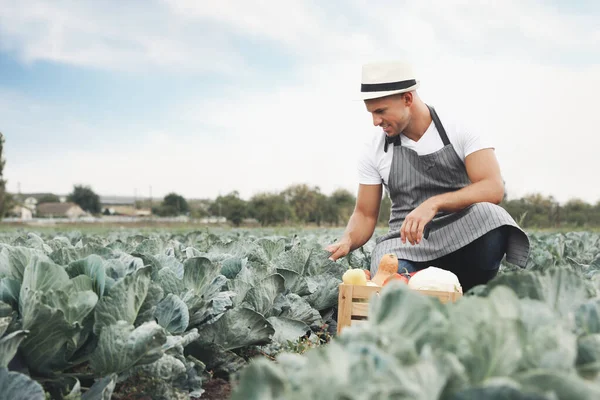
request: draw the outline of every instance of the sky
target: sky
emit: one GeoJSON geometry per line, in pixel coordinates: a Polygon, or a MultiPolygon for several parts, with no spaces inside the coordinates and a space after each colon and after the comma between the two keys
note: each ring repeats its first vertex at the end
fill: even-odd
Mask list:
{"type": "Polygon", "coordinates": [[[99,194],[158,198],[174,191],[188,198],[214,198],[237,190],[245,200],[260,192],[278,192],[294,184],[309,184],[328,194],[341,187],[355,193],[358,187],[356,163],[362,143],[380,132],[359,97],[362,64],[376,61],[403,60],[412,63],[421,83],[419,94],[425,102],[452,115],[493,140],[510,199],[533,193],[554,196],[560,203],[575,198],[594,203],[600,200],[599,168],[600,120],[597,97],[600,87],[600,1],[517,0],[489,1],[450,0],[388,1],[344,0],[220,0],[216,2],[189,0],[118,1],[64,0],[0,0],[0,131],[5,135],[5,175],[8,191],[69,193],[76,184],[88,185],[99,194]]]}

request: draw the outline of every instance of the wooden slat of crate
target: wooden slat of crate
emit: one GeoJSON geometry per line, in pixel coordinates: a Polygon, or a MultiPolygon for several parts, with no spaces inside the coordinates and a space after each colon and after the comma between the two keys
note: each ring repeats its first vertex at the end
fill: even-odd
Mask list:
{"type": "Polygon", "coordinates": [[[351,285],[347,285],[341,284],[344,286],[349,286],[353,287],[352,295],[353,299],[368,299],[376,293],[380,293],[383,287],[375,286],[371,286],[351,285]]]}
{"type": "Polygon", "coordinates": [[[380,292],[382,288],[373,286],[363,286],[347,285],[342,283],[339,286],[338,311],[337,332],[340,333],[343,328],[357,323],[358,321],[365,320],[368,315],[368,301],[370,297],[380,292]]]}
{"type": "Polygon", "coordinates": [[[439,291],[429,290],[419,290],[418,292],[422,294],[434,297],[436,297],[444,304],[457,301],[462,295],[462,293],[456,292],[439,291]]]}
{"type": "Polygon", "coordinates": [[[351,316],[352,310],[351,303],[352,305],[353,286],[351,285],[339,284],[338,307],[337,334],[339,334],[342,328],[351,325],[351,316]]]}
{"type": "Polygon", "coordinates": [[[352,302],[351,309],[352,307],[351,316],[366,317],[368,316],[368,313],[369,303],[367,302],[362,303],[352,302]]]}
{"type": "MultiPolygon", "coordinates": [[[[338,310],[337,333],[340,334],[341,330],[345,327],[357,324],[365,323],[368,316],[369,304],[369,299],[374,295],[378,295],[383,288],[375,286],[346,285],[342,283],[339,287],[338,310]]],[[[418,292],[424,295],[436,297],[444,304],[457,301],[462,295],[462,293],[430,290],[419,290],[418,292]]]]}

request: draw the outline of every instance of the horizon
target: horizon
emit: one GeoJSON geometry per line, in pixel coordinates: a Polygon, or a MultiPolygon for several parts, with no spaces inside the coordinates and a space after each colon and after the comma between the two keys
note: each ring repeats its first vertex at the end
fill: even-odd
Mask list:
{"type": "Polygon", "coordinates": [[[172,191],[190,199],[214,199],[237,190],[245,201],[258,192],[279,192],[294,184],[306,184],[328,195],[340,187],[356,195],[358,185],[356,165],[361,144],[382,130],[373,126],[362,102],[357,101],[362,64],[376,60],[405,59],[414,64],[421,84],[419,95],[427,102],[493,140],[510,200],[537,193],[555,198],[560,204],[577,198],[593,205],[600,201],[600,185],[595,185],[596,153],[600,140],[593,130],[600,125],[600,116],[594,109],[596,95],[600,90],[600,54],[588,50],[600,47],[600,3],[589,1],[508,1],[491,5],[477,2],[425,0],[421,2],[371,5],[358,0],[322,4],[313,0],[258,3],[225,1],[208,6],[189,0],[158,0],[150,2],[58,2],[0,0],[0,130],[5,136],[7,191],[69,193],[74,185],[84,184],[103,197],[124,196],[159,199],[172,191]]]}

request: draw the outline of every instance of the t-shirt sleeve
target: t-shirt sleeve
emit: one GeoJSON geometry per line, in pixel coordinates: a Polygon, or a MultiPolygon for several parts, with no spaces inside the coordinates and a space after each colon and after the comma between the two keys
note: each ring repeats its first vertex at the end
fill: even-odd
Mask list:
{"type": "Polygon", "coordinates": [[[471,127],[466,128],[462,128],[460,140],[462,149],[462,153],[463,159],[474,152],[480,150],[489,148],[493,149],[495,148],[489,136],[484,132],[482,132],[471,127]]]}
{"type": "Polygon", "coordinates": [[[357,165],[357,169],[358,177],[359,184],[381,184],[382,180],[376,164],[375,165],[374,158],[372,152],[372,147],[366,142],[361,149],[357,165]]]}

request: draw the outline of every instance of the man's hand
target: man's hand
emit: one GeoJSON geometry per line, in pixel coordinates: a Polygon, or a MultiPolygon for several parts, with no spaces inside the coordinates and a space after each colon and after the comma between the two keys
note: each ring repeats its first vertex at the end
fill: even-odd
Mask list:
{"type": "Polygon", "coordinates": [[[351,244],[348,240],[342,239],[340,242],[332,244],[326,247],[326,250],[333,254],[328,259],[335,261],[340,258],[345,256],[349,253],[351,248],[351,244]]]}
{"type": "Polygon", "coordinates": [[[413,245],[420,243],[422,239],[425,226],[434,218],[438,210],[437,203],[433,197],[424,202],[407,215],[400,229],[401,239],[404,244],[408,240],[413,245]]]}

